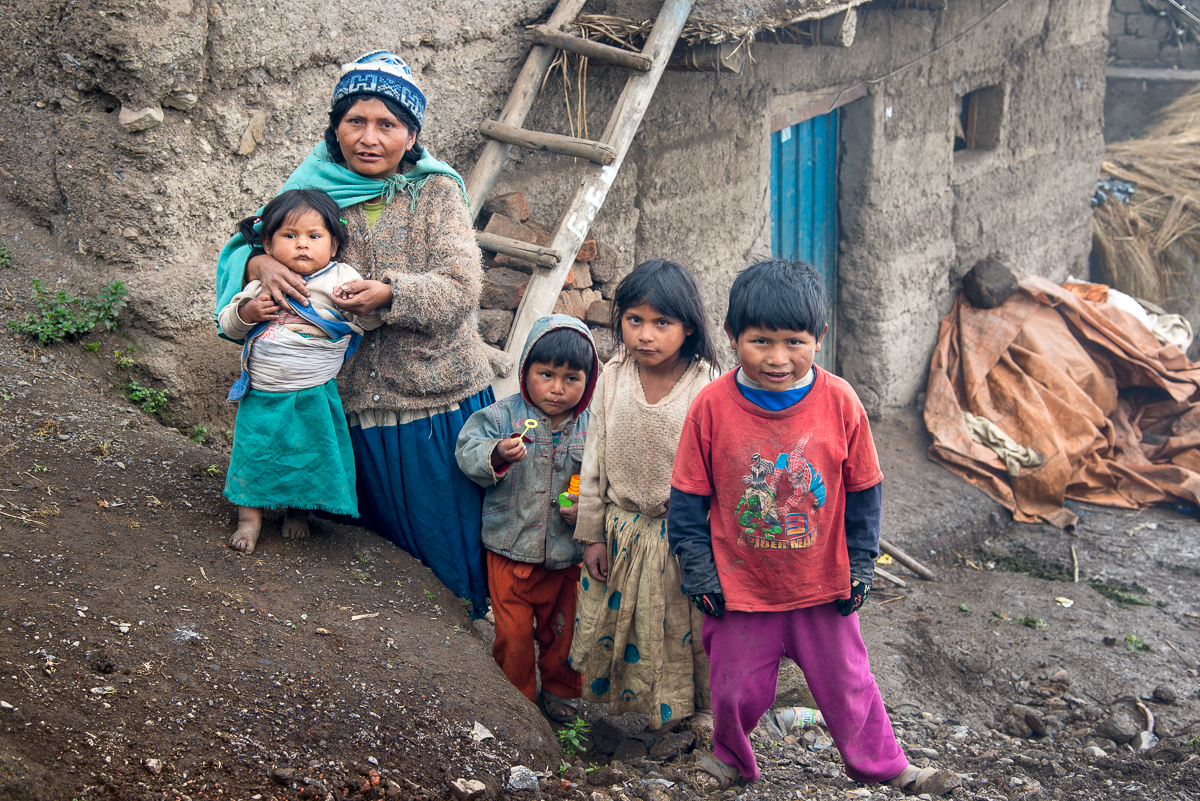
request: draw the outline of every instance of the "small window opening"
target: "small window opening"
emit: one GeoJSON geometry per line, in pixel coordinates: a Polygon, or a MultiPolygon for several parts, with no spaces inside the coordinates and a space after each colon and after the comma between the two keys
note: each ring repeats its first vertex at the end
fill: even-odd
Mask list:
{"type": "Polygon", "coordinates": [[[967,93],[958,99],[958,112],[955,119],[954,151],[994,149],[999,144],[1001,122],[1003,114],[1003,90],[1001,86],[989,86],[967,93]]]}

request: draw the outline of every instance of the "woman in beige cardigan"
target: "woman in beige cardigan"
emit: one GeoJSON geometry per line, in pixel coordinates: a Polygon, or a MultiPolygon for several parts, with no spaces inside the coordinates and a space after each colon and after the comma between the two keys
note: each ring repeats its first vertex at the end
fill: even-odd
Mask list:
{"type": "MultiPolygon", "coordinates": [[[[473,236],[462,180],[451,167],[433,158],[418,142],[426,101],[400,57],[380,50],[344,66],[331,102],[330,121],[325,137],[284,185],[322,188],[339,202],[351,236],[338,258],[356,267],[365,279],[345,285],[334,297],[340,309],[362,315],[379,309],[385,325],[367,334],[340,374],[339,383],[355,456],[360,514],[362,521],[423,561],[457,596],[468,600],[473,617],[488,611],[480,541],[481,490],[458,469],[453,453],[458,434],[467,417],[495,400],[489,385],[493,377],[475,321],[482,284],[481,255],[473,236]]],[[[218,272],[218,301],[228,289],[257,277],[277,302],[307,303],[303,282],[265,254],[253,254],[234,239],[223,252],[218,272]]],[[[307,536],[306,520],[285,521],[285,536],[307,536]]]]}

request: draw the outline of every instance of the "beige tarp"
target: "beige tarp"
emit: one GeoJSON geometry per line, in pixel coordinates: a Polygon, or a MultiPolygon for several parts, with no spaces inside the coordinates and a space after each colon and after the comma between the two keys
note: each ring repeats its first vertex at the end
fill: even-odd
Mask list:
{"type": "MultiPolygon", "coordinates": [[[[933,442],[928,455],[1009,508],[1018,521],[1044,520],[1060,527],[1074,525],[1075,515],[1062,507],[1064,498],[1133,509],[1169,500],[1200,504],[1200,363],[1191,363],[1177,346],[1160,344],[1147,328],[1128,313],[1035,276],[1021,276],[1021,291],[994,310],[975,309],[960,295],[951,313],[942,321],[932,361],[924,414],[933,442]],[[1012,477],[998,453],[972,438],[963,412],[989,420],[1021,446],[1034,449],[1045,461],[1012,477]]],[[[1089,294],[1085,284],[1076,290],[1089,294]]]]}

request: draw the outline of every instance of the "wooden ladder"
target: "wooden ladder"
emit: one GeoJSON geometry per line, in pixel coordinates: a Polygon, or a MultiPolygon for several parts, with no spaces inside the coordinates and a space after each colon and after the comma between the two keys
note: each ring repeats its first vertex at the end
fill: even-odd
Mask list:
{"type": "MultiPolygon", "coordinates": [[[[535,320],[551,312],[575,260],[576,255],[621,166],[691,10],[694,0],[665,0],[641,53],[634,53],[565,33],[560,29],[574,20],[586,0],[561,0],[546,24],[532,28],[527,36],[534,43],[499,119],[484,121],[479,132],[489,140],[466,183],[471,208],[477,215],[495,182],[513,145],[581,158],[591,162],[545,247],[479,231],[475,232],[480,248],[533,262],[539,267],[531,277],[508,336],[505,350],[516,364],[535,320]],[[597,142],[521,129],[558,50],[564,50],[634,71],[616,104],[603,136],[597,142]]],[[[519,369],[492,384],[499,399],[519,390],[519,369]]]]}

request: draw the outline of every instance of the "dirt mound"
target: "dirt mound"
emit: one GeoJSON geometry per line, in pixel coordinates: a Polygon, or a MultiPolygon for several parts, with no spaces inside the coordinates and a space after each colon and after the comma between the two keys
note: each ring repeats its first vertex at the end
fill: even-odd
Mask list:
{"type": "Polygon", "coordinates": [[[512,763],[547,766],[558,753],[557,740],[536,709],[503,678],[461,604],[425,568],[376,534],[330,521],[318,521],[309,541],[284,541],[270,523],[253,557],[226,548],[232,509],[220,496],[225,458],[114,397],[111,353],[122,341],[114,336],[94,355],[73,344],[41,349],[5,333],[0,351],[1,503],[0,603],[0,796],[16,798],[67,798],[92,785],[121,798],[177,796],[242,798],[305,788],[396,787],[408,798],[419,788],[444,786],[448,771],[469,768],[478,777],[501,776],[512,763]],[[495,736],[478,742],[470,736],[478,721],[495,736]]]}

